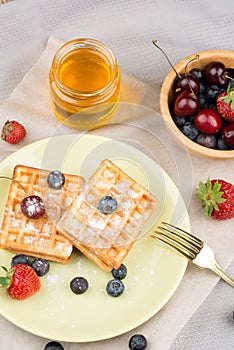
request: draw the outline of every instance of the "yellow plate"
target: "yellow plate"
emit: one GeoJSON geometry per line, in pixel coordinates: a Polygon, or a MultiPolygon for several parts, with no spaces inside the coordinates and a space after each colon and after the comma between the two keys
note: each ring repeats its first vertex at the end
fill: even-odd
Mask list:
{"type": "MultiPolygon", "coordinates": [[[[123,281],[126,288],[124,294],[117,298],[108,296],[105,289],[108,281],[112,279],[112,275],[101,270],[83,256],[77,251],[73,252],[71,262],[66,265],[52,263],[48,274],[41,278],[42,288],[38,294],[23,301],[15,301],[8,296],[5,290],[0,289],[0,312],[3,317],[24,330],[45,338],[68,342],[85,342],[101,340],[116,336],[135,328],[150,318],[164,306],[176,290],[184,274],[187,264],[185,259],[164,246],[158,243],[150,237],[154,227],[162,220],[172,222],[190,231],[189,217],[183,200],[177,188],[171,179],[156,162],[140,151],[129,145],[115,140],[93,135],[85,135],[76,134],[53,137],[36,142],[21,149],[10,156],[0,164],[0,175],[12,176],[12,170],[16,164],[23,164],[52,170],[56,169],[82,175],[87,179],[103,159],[109,158],[136,180],[157,196],[159,203],[147,227],[147,233],[137,241],[125,261],[128,271],[128,275],[123,281]],[[82,295],[76,295],[71,292],[69,285],[71,279],[76,276],[84,276],[89,282],[90,286],[87,292],[82,295]]],[[[5,180],[0,180],[0,219],[1,221],[10,183],[5,180]]],[[[13,254],[0,250],[0,265],[9,266],[13,254]]]]}

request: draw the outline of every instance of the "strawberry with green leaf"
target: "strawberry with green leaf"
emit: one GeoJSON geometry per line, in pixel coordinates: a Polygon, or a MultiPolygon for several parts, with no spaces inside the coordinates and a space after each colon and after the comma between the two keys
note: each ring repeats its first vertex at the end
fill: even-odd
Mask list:
{"type": "Polygon", "coordinates": [[[228,86],[227,91],[224,92],[219,95],[216,102],[218,112],[223,118],[229,122],[233,122],[234,120],[234,88],[231,83],[228,86]]]}
{"type": "Polygon", "coordinates": [[[196,197],[201,200],[201,204],[204,209],[204,216],[211,216],[218,220],[224,220],[234,218],[234,186],[230,183],[221,179],[216,179],[210,180],[209,177],[205,185],[203,182],[199,182],[199,186],[196,190],[196,197]]]}
{"type": "Polygon", "coordinates": [[[6,273],[6,277],[0,277],[0,285],[6,288],[8,293],[11,298],[18,300],[22,300],[27,298],[37,293],[41,289],[41,284],[39,278],[33,268],[28,265],[22,264],[18,264],[8,269],[2,265],[1,267],[6,273]]]}

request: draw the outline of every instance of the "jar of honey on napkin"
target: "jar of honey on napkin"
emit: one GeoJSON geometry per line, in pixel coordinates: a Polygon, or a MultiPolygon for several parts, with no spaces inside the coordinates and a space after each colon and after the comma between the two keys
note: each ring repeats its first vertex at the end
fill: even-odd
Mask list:
{"type": "Polygon", "coordinates": [[[113,117],[117,110],[120,92],[120,70],[115,56],[109,48],[98,40],[87,38],[81,38],[65,43],[56,53],[53,59],[49,77],[52,109],[58,120],[70,127],[83,130],[95,129],[108,123],[113,117]]]}

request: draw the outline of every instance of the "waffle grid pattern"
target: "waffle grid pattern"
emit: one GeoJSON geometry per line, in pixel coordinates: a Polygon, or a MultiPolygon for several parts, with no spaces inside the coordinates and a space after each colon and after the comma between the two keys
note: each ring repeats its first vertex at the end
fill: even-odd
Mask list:
{"type": "Polygon", "coordinates": [[[5,209],[2,226],[0,233],[0,247],[4,249],[19,253],[24,253],[32,256],[41,257],[50,260],[64,263],[68,261],[72,252],[72,245],[69,240],[59,233],[53,223],[72,202],[82,186],[83,182],[82,178],[78,176],[65,174],[65,184],[61,190],[51,190],[46,182],[49,171],[34,168],[21,165],[19,165],[14,168],[13,179],[11,183],[9,194],[5,209]],[[20,204],[26,194],[19,182],[21,183],[29,195],[35,194],[41,196],[44,202],[46,209],[46,214],[41,218],[36,220],[32,220],[23,215],[21,211],[20,204]]]}
{"type": "Polygon", "coordinates": [[[69,238],[78,249],[84,248],[86,253],[90,252],[101,260],[108,266],[112,268],[118,268],[125,257],[140,234],[144,225],[152,213],[156,203],[156,198],[147,190],[138,184],[118,167],[114,163],[109,160],[104,160],[89,180],[84,190],[76,199],[60,220],[57,227],[63,234],[69,238]],[[117,199],[118,207],[114,213],[107,215],[100,212],[97,208],[98,201],[105,195],[109,195],[117,199]]]}

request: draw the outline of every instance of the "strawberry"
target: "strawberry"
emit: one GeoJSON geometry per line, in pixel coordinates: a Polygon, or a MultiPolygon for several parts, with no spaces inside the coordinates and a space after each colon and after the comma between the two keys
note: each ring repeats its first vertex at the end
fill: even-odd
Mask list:
{"type": "Polygon", "coordinates": [[[3,287],[7,288],[7,291],[10,297],[14,299],[21,300],[25,299],[33,295],[39,291],[41,287],[41,284],[39,278],[31,266],[24,264],[17,264],[8,270],[2,266],[2,267],[6,273],[6,277],[0,277],[0,283],[3,287]]]}
{"type": "Polygon", "coordinates": [[[219,113],[223,118],[229,122],[230,122],[234,121],[234,87],[231,86],[231,84],[229,84],[227,90],[219,95],[216,102],[217,109],[219,113]]]}
{"type": "Polygon", "coordinates": [[[204,216],[212,216],[218,220],[224,220],[234,218],[234,187],[232,184],[221,179],[216,179],[210,180],[209,177],[206,183],[199,182],[199,186],[196,191],[197,198],[201,200],[201,204],[204,209],[204,216]]]}
{"type": "Polygon", "coordinates": [[[7,120],[2,129],[1,137],[2,139],[3,140],[11,144],[15,144],[23,140],[26,134],[26,131],[23,125],[16,121],[15,120],[11,121],[7,120]]]}

